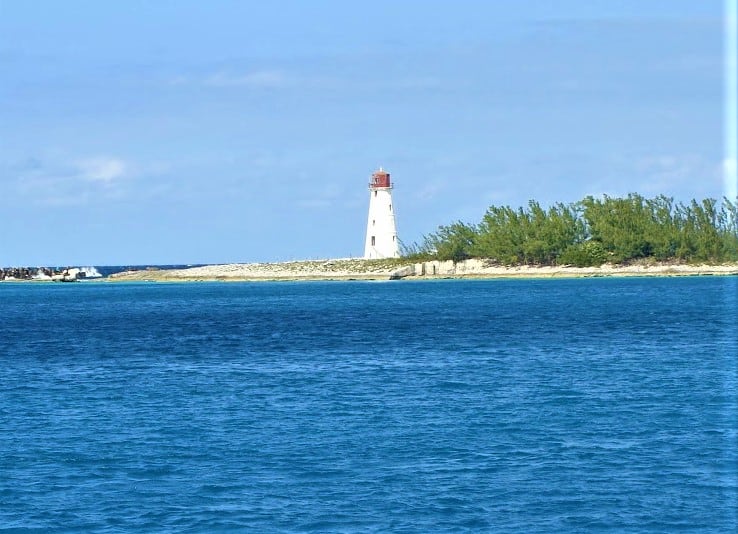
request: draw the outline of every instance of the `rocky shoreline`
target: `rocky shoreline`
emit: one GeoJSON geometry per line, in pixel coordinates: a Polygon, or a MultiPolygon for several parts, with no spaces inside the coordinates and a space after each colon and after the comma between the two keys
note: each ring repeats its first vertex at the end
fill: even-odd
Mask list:
{"type": "Polygon", "coordinates": [[[374,280],[468,278],[492,279],[499,278],[562,278],[647,276],[738,275],[738,264],[700,265],[645,263],[622,266],[608,264],[598,267],[546,266],[521,266],[509,267],[497,265],[487,260],[471,259],[455,263],[451,261],[435,261],[415,262],[399,259],[385,260],[342,259],[338,260],[316,260],[287,262],[210,265],[184,269],[128,271],[111,275],[107,280],[116,281],[158,281],[163,282],[186,281],[245,281],[316,280],[374,280]]]}
{"type": "MultiPolygon", "coordinates": [[[[69,267],[63,268],[41,267],[10,267],[6,268],[0,268],[0,281],[39,281],[72,282],[87,279],[90,274],[91,268],[85,268],[69,267]]],[[[95,270],[92,278],[101,277],[95,270]]]]}

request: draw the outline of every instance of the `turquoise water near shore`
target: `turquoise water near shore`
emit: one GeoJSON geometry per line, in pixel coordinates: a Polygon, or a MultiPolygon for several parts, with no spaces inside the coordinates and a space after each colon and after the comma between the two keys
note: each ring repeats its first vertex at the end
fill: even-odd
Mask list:
{"type": "Polygon", "coordinates": [[[380,282],[121,284],[0,284],[0,527],[107,532],[140,531],[360,532],[674,530],[735,531],[738,496],[737,364],[738,277],[612,279],[380,282]]]}

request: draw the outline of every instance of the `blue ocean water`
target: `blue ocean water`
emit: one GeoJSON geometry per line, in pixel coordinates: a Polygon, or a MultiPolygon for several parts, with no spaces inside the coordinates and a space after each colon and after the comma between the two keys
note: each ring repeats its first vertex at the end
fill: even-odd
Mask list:
{"type": "Polygon", "coordinates": [[[98,282],[71,284],[0,283],[0,528],[88,531],[407,532],[478,531],[736,531],[737,453],[738,277],[392,282],[130,284],[98,282]]]}

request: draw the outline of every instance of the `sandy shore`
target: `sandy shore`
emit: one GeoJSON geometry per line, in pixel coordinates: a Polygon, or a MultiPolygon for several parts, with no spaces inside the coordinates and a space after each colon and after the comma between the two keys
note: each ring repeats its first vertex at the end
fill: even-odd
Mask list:
{"type": "Polygon", "coordinates": [[[528,266],[510,267],[498,266],[484,260],[466,260],[458,263],[435,261],[417,263],[401,260],[381,260],[342,259],[338,260],[318,260],[272,263],[256,263],[213,265],[184,269],[131,271],[112,275],[108,280],[117,281],[238,281],[311,280],[371,280],[455,278],[576,278],[589,277],[731,275],[738,275],[738,264],[708,265],[664,264],[644,264],[621,266],[607,264],[600,267],[538,267],[528,266]]]}

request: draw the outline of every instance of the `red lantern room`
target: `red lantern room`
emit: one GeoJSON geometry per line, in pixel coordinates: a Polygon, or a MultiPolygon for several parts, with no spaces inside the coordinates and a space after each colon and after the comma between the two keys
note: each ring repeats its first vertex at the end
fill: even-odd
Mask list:
{"type": "Polygon", "coordinates": [[[381,168],[378,171],[374,172],[371,177],[370,188],[391,188],[390,174],[381,168]]]}

